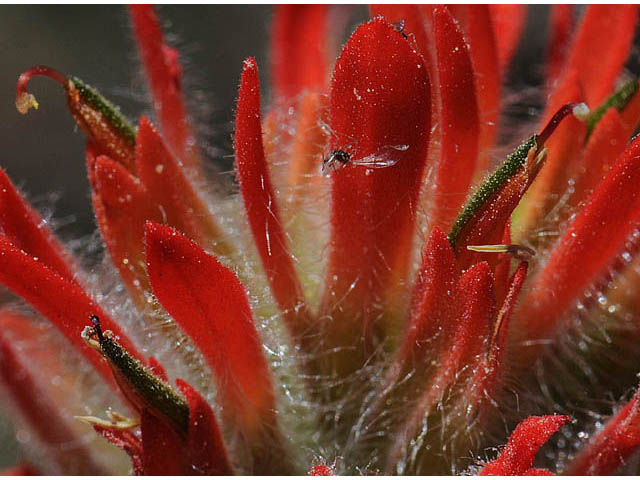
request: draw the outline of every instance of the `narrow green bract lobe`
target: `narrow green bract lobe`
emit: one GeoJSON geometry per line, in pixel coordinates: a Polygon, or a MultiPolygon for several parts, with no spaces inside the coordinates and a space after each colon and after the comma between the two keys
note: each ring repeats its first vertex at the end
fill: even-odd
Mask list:
{"type": "Polygon", "coordinates": [[[105,98],[93,87],[85,83],[77,77],[71,75],[68,79],[70,87],[74,87],[85,101],[105,117],[110,125],[122,135],[122,136],[130,145],[135,146],[137,133],[136,129],[120,111],[118,107],[113,104],[105,98]]]}
{"type": "Polygon", "coordinates": [[[590,115],[587,121],[587,139],[601,119],[610,108],[615,108],[619,111],[622,111],[628,104],[638,90],[638,81],[634,79],[625,84],[613,94],[598,108],[590,115]]]}
{"type": "Polygon", "coordinates": [[[138,407],[149,409],[152,413],[169,419],[181,434],[187,435],[189,428],[189,422],[190,414],[187,402],[167,384],[157,377],[138,361],[129,354],[117,341],[111,332],[107,331],[102,334],[98,326],[93,328],[87,327],[83,333],[83,337],[88,344],[100,351],[108,361],[113,370],[117,381],[127,397],[138,407]],[[141,406],[137,400],[130,395],[141,399],[141,406]],[[123,385],[123,380],[129,384],[123,385]]]}
{"type": "Polygon", "coordinates": [[[463,208],[452,228],[448,236],[449,243],[454,246],[460,233],[465,226],[474,215],[494,193],[495,193],[525,165],[531,149],[537,149],[537,135],[534,134],[528,139],[516,148],[513,153],[507,156],[506,160],[480,187],[463,208]]]}

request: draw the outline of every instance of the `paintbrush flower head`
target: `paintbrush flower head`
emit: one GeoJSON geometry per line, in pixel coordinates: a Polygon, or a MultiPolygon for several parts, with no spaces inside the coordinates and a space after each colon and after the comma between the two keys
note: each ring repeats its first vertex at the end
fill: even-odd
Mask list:
{"type": "Polygon", "coordinates": [[[18,79],[16,107],[22,114],[40,105],[27,87],[35,77],[47,77],[60,84],[75,122],[87,136],[86,163],[96,221],[106,253],[103,263],[77,259],[0,170],[0,282],[15,295],[0,310],[0,380],[7,406],[14,411],[27,462],[15,472],[166,475],[293,474],[453,474],[522,475],[636,473],[630,460],[640,445],[640,397],[633,393],[640,362],[638,250],[640,234],[640,142],[631,138],[640,120],[639,84],[624,69],[636,29],[637,6],[589,6],[575,23],[572,6],[551,6],[544,85],[538,89],[543,113],[515,128],[505,129],[506,75],[523,34],[528,9],[524,5],[371,6],[371,19],[356,28],[338,52],[333,50],[340,9],[322,5],[288,5],[275,7],[271,46],[272,102],[263,102],[256,60],[248,57],[242,66],[235,113],[234,156],[238,195],[220,195],[206,187],[217,179],[207,170],[187,109],[179,53],[166,43],[154,8],[134,5],[128,11],[153,102],[153,122],[143,115],[134,123],[86,81],[42,65],[28,69],[18,79]]]}

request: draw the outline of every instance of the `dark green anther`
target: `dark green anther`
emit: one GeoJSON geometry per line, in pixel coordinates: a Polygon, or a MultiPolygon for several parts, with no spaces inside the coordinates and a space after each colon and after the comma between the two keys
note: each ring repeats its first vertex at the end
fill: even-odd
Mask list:
{"type": "Polygon", "coordinates": [[[590,115],[587,121],[587,140],[597,124],[610,108],[615,108],[620,112],[625,108],[638,90],[638,81],[634,79],[625,84],[613,94],[598,108],[590,115]]]}
{"type": "Polygon", "coordinates": [[[188,434],[190,413],[187,402],[168,385],[153,374],[138,361],[130,355],[106,332],[99,343],[102,352],[116,369],[128,380],[136,391],[157,411],[171,420],[183,435],[188,434]]]}
{"type": "Polygon", "coordinates": [[[120,109],[102,96],[98,91],[75,76],[71,76],[67,78],[75,87],[83,99],[92,107],[103,115],[112,127],[120,133],[126,140],[130,144],[134,147],[136,142],[137,130],[119,110],[120,109]]]}
{"type": "Polygon", "coordinates": [[[448,236],[449,243],[454,247],[460,233],[469,221],[491,196],[495,193],[524,166],[528,157],[530,150],[537,146],[537,135],[533,135],[518,147],[508,156],[506,160],[493,174],[489,176],[463,208],[452,228],[448,236]]]}

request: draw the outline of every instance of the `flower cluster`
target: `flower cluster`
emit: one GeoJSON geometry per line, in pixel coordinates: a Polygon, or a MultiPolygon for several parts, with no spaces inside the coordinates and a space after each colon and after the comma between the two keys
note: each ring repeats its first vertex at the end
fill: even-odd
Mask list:
{"type": "Polygon", "coordinates": [[[371,20],[356,27],[332,65],[330,6],[277,6],[272,34],[273,107],[263,112],[257,64],[251,57],[244,62],[237,99],[234,147],[239,196],[224,197],[205,190],[207,174],[184,102],[178,52],[166,44],[153,7],[135,5],[128,10],[152,96],[157,127],[143,115],[135,126],[91,85],[41,65],[28,70],[18,80],[16,106],[22,114],[39,105],[26,86],[37,75],[61,84],[72,116],[87,136],[86,163],[96,221],[108,255],[104,263],[87,266],[58,241],[47,224],[0,170],[0,282],[26,303],[13,299],[0,309],[0,384],[16,413],[29,461],[17,473],[119,473],[131,467],[136,474],[424,474],[480,473],[489,475],[606,474],[624,471],[640,443],[640,393],[625,401],[638,369],[638,249],[640,234],[640,141],[630,139],[640,120],[639,83],[624,72],[637,24],[637,6],[589,6],[575,27],[571,6],[552,6],[543,114],[521,143],[500,159],[494,154],[510,146],[498,144],[505,76],[522,34],[527,12],[523,5],[371,6],[371,20]]]}

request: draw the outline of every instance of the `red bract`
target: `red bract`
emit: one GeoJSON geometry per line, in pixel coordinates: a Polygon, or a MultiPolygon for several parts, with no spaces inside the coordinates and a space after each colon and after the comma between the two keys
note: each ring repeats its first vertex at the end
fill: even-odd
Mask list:
{"type": "Polygon", "coordinates": [[[480,154],[477,173],[484,172],[489,164],[488,149],[494,147],[499,114],[500,88],[500,66],[498,56],[498,49],[495,39],[495,34],[488,5],[457,5],[451,6],[452,12],[461,25],[470,48],[471,58],[475,74],[476,90],[480,120],[480,132],[478,140],[478,146],[480,154]]]}
{"type": "Polygon", "coordinates": [[[505,4],[490,4],[489,9],[490,13],[495,35],[499,66],[503,74],[507,68],[519,44],[525,25],[527,11],[525,5],[505,4]]]}
{"type": "MultiPolygon", "coordinates": [[[[410,46],[402,34],[379,18],[358,28],[347,43],[337,62],[333,77],[330,101],[331,148],[346,151],[354,161],[372,154],[393,156],[396,164],[387,168],[369,168],[354,165],[331,172],[331,234],[325,290],[320,310],[322,316],[334,319],[326,325],[326,337],[329,347],[362,343],[355,355],[361,358],[370,354],[391,320],[382,318],[379,305],[393,303],[394,296],[401,293],[398,287],[406,275],[410,260],[407,255],[412,245],[418,193],[427,158],[431,100],[426,68],[422,59],[410,46]]],[[[337,367],[348,370],[353,369],[353,364],[337,367]]]]}
{"type": "Polygon", "coordinates": [[[164,41],[162,32],[156,15],[151,5],[131,5],[130,13],[140,54],[153,98],[153,106],[160,123],[162,131],[170,148],[188,167],[198,166],[199,161],[195,145],[195,138],[192,134],[183,103],[182,94],[182,69],[180,64],[178,51],[167,45],[164,41]]]}
{"type": "Polygon", "coordinates": [[[572,7],[553,6],[546,55],[533,66],[547,65],[539,96],[542,129],[502,122],[519,96],[500,97],[510,89],[511,65],[530,12],[523,5],[379,5],[371,7],[372,20],[355,27],[330,72],[332,41],[348,23],[347,8],[298,4],[276,8],[271,43],[274,105],[262,101],[257,62],[251,57],[243,65],[235,114],[234,150],[239,196],[203,195],[198,143],[188,122],[178,53],[167,44],[152,6],[131,6],[133,29],[150,86],[158,127],[142,115],[137,128],[109,101],[82,80],[39,65],[28,70],[18,80],[16,106],[23,114],[38,103],[26,88],[33,77],[45,76],[62,85],[72,117],[87,136],[86,164],[97,224],[112,265],[85,271],[86,262],[74,261],[37,213],[0,171],[0,282],[42,315],[0,312],[0,385],[38,443],[29,459],[42,473],[122,473],[122,466],[102,456],[114,445],[129,454],[133,473],[148,475],[312,474],[321,475],[366,473],[438,475],[476,471],[483,475],[611,474],[632,472],[639,445],[638,394],[607,421],[602,405],[623,397],[637,369],[640,199],[640,140],[629,141],[640,120],[639,82],[622,75],[637,23],[637,6],[589,6],[573,31],[572,7]],[[83,444],[83,425],[69,421],[69,410],[77,410],[103,441],[101,448],[83,444]],[[507,444],[494,461],[482,463],[486,451],[507,444]],[[525,131],[517,147],[503,142],[525,131]],[[115,287],[111,270],[117,271],[123,284],[115,287]],[[77,349],[89,367],[76,362],[77,349]],[[496,151],[512,151],[502,160],[496,151]],[[72,394],[82,390],[82,404],[72,394]]]}
{"type": "Polygon", "coordinates": [[[624,247],[625,242],[636,227],[640,214],[637,185],[640,178],[640,141],[635,140],[620,158],[618,162],[591,197],[589,202],[570,225],[559,241],[544,269],[538,274],[518,315],[525,320],[523,326],[526,338],[538,339],[547,338],[558,326],[556,322],[584,288],[596,281],[602,275],[614,256],[624,247]],[[598,235],[598,231],[606,232],[606,242],[598,235]]]}
{"type": "Polygon", "coordinates": [[[271,376],[260,346],[258,335],[253,324],[253,316],[243,287],[232,272],[206,253],[202,249],[172,228],[148,222],[145,235],[147,267],[154,293],[163,306],[199,348],[213,373],[218,387],[218,400],[224,409],[225,419],[241,432],[253,454],[260,456],[254,460],[257,473],[264,473],[275,467],[286,468],[286,459],[282,455],[277,424],[274,416],[275,402],[271,376]]]}
{"type": "Polygon", "coordinates": [[[556,416],[531,417],[519,424],[510,437],[506,446],[497,459],[488,464],[480,471],[480,475],[546,475],[551,473],[533,467],[533,462],[538,451],[558,429],[569,422],[570,418],[566,416],[554,415],[556,416]]]}
{"type": "Polygon", "coordinates": [[[632,400],[605,425],[602,430],[596,433],[593,438],[585,448],[573,461],[567,468],[566,475],[602,475],[617,471],[640,446],[640,427],[639,396],[637,392],[632,400]]]}
{"type": "Polygon", "coordinates": [[[275,9],[271,35],[272,39],[272,73],[273,83],[278,97],[291,98],[306,90],[321,90],[325,85],[328,72],[328,56],[326,39],[329,18],[327,5],[277,5],[275,9]]]}
{"type": "Polygon", "coordinates": [[[236,163],[241,190],[248,219],[263,266],[274,296],[285,316],[290,333],[298,336],[306,327],[307,306],[289,249],[288,240],[281,221],[278,204],[271,182],[264,155],[260,117],[260,91],[256,61],[248,58],[244,64],[238,99],[235,140],[236,163]]]}
{"type": "Polygon", "coordinates": [[[433,214],[435,218],[434,222],[446,229],[449,229],[463,203],[475,170],[478,148],[478,139],[479,125],[473,71],[467,45],[465,44],[462,32],[449,12],[444,8],[436,8],[433,13],[433,21],[437,52],[438,82],[440,90],[441,146],[441,157],[439,162],[435,188],[432,194],[436,205],[433,214]]]}
{"type": "Polygon", "coordinates": [[[69,378],[65,378],[60,364],[61,360],[51,346],[43,348],[40,342],[43,332],[31,323],[32,319],[27,316],[3,310],[0,314],[0,379],[5,397],[21,415],[23,420],[43,445],[40,454],[48,458],[58,471],[66,471],[78,474],[91,472],[106,473],[104,468],[81,440],[81,434],[56,406],[55,398],[50,390],[50,380],[54,374],[62,382],[68,382],[69,378]]]}
{"type": "Polygon", "coordinates": [[[564,68],[565,76],[575,71],[578,75],[577,84],[584,92],[588,105],[594,107],[599,105],[610,93],[627,58],[637,21],[637,7],[632,5],[625,6],[611,5],[593,5],[587,9],[575,38],[566,64],[564,68]],[[603,35],[607,35],[607,42],[602,42],[603,35]]]}
{"type": "Polygon", "coordinates": [[[190,410],[190,419],[188,437],[189,466],[199,475],[232,475],[233,471],[228,459],[226,451],[216,419],[211,408],[197,391],[187,383],[178,378],[177,384],[187,400],[190,410]]]}
{"type": "Polygon", "coordinates": [[[548,84],[552,88],[555,81],[560,75],[570,49],[573,10],[571,5],[553,4],[550,16],[550,32],[547,50],[547,60],[546,73],[548,84]]]}
{"type": "Polygon", "coordinates": [[[146,253],[149,274],[155,295],[181,326],[197,343],[221,385],[220,394],[229,414],[234,416],[251,431],[260,426],[262,416],[271,414],[273,407],[273,392],[266,364],[260,348],[258,336],[253,326],[251,311],[243,287],[232,272],[188,239],[171,228],[149,223],[146,227],[146,253]]]}

